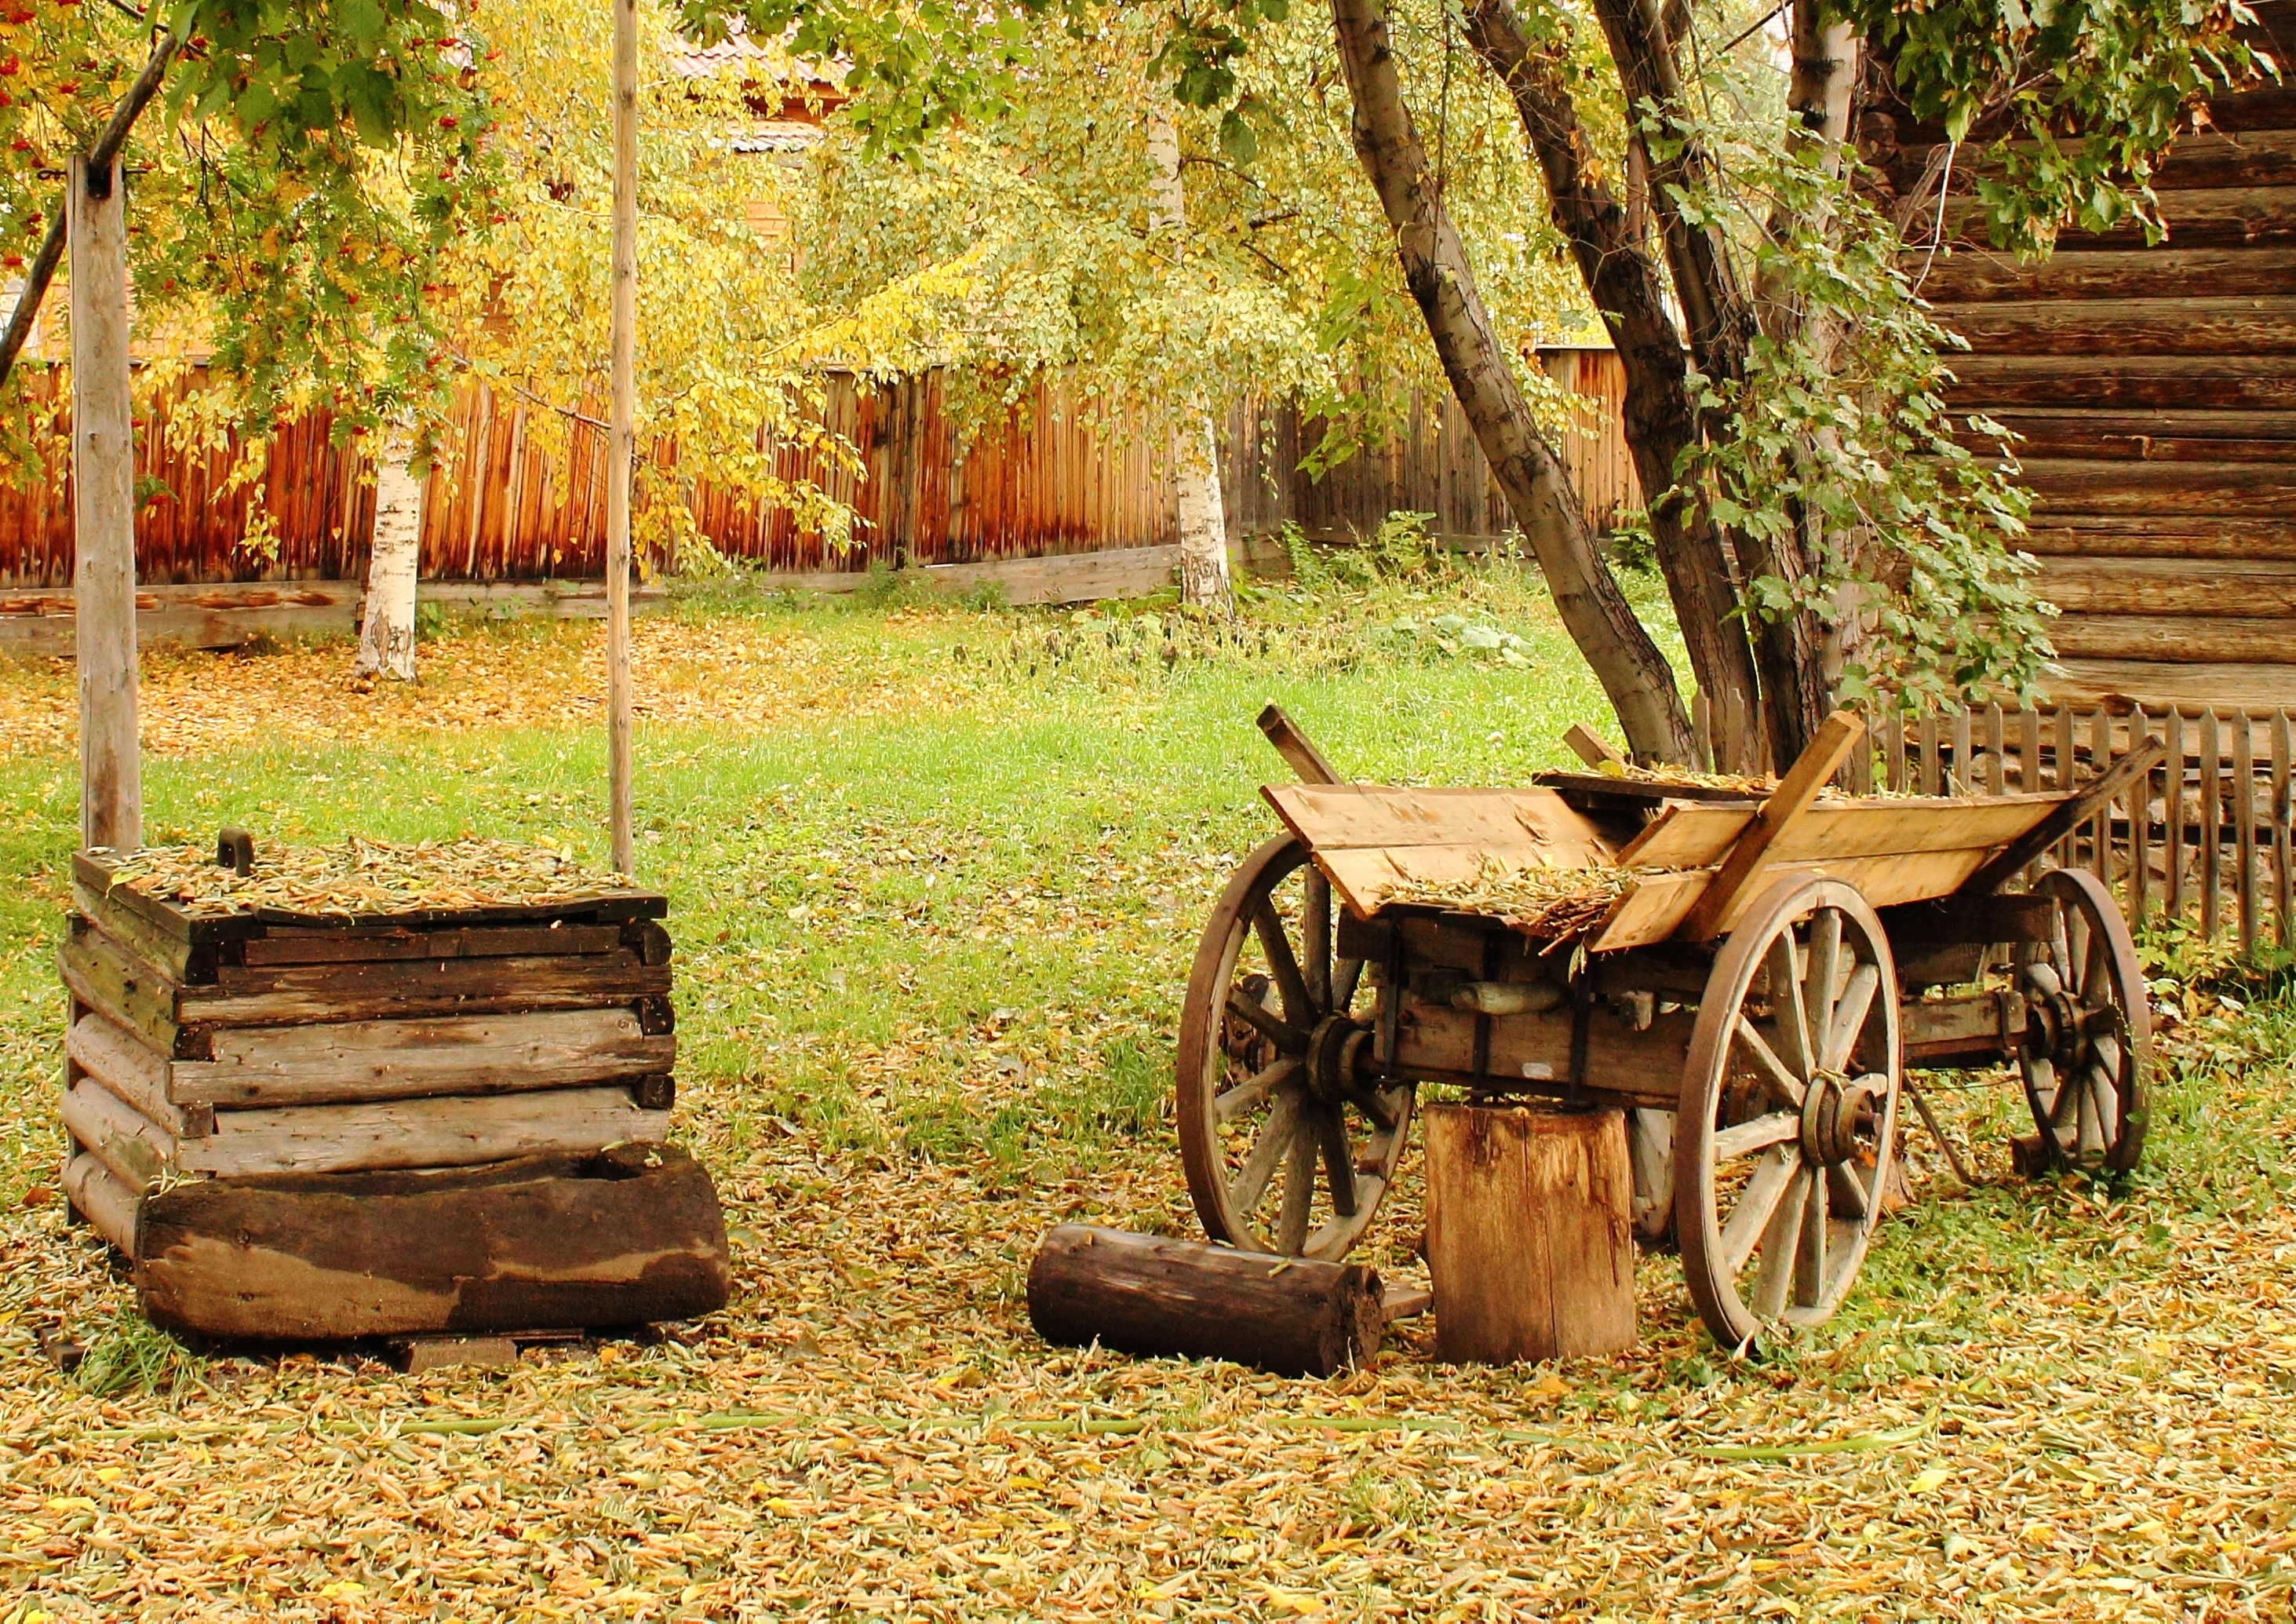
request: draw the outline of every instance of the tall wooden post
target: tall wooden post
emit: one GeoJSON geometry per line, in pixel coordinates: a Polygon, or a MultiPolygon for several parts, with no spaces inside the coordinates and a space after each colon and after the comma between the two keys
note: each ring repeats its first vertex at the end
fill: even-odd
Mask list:
{"type": "Polygon", "coordinates": [[[140,763],[138,750],[133,443],[123,187],[116,158],[92,172],[85,158],[74,157],[70,180],[69,217],[72,379],[76,642],[81,740],[81,839],[84,846],[133,849],[142,844],[140,763]]]}
{"type": "Polygon", "coordinates": [[[610,820],[612,862],[625,876],[635,873],[631,733],[633,701],[630,655],[631,483],[635,459],[637,133],[637,26],[636,0],[614,0],[615,34],[613,68],[615,184],[613,193],[611,284],[611,383],[607,555],[610,820]]]}

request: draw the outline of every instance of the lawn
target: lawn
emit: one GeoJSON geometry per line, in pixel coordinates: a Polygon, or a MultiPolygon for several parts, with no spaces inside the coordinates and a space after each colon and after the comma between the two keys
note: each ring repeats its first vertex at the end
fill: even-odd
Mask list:
{"type": "MultiPolygon", "coordinates": [[[[2007,1171],[2012,1098],[1993,1079],[1940,1095],[1980,1175],[1964,1190],[1917,1136],[1913,1205],[1885,1227],[1845,1312],[1757,1364],[1726,1359],[1695,1325],[1671,1257],[1644,1259],[1638,1349],[1560,1366],[1451,1370],[1408,1329],[1371,1369],[1325,1382],[1044,1348],[1029,1331],[1021,1283],[1037,1238],[1065,1217],[1190,1234],[1168,1101],[1172,1035],[1193,936],[1227,873],[1275,825],[1256,789],[1283,773],[1250,719],[1274,698],[1352,775],[1424,783],[1511,783],[1563,759],[1557,735],[1601,701],[1537,592],[1505,570],[1261,598],[1236,637],[1212,639],[1149,604],[1102,614],[962,609],[878,592],[854,604],[799,605],[718,588],[639,627],[641,876],[670,892],[678,947],[681,1135],[716,1176],[734,1231],[737,1294],[720,1316],[495,1372],[398,1376],[369,1349],[242,1352],[182,1347],[143,1327],[126,1284],[54,1196],[61,1011],[52,958],[76,822],[69,667],[0,667],[0,1619],[1015,1618],[2286,1618],[2296,1578],[2296,1325],[2288,1062],[2296,1005],[2230,979],[2188,943],[2155,950],[2172,1029],[2146,1166],[2123,1187],[2025,1185],[2007,1171]]],[[[482,833],[603,854],[600,638],[595,626],[506,624],[446,630],[425,644],[422,685],[354,692],[342,644],[146,662],[146,796],[152,838],[204,840],[226,822],[280,841],[482,833]]],[[[1407,1276],[1412,1201],[1374,1226],[1368,1259],[1407,1276]]]]}

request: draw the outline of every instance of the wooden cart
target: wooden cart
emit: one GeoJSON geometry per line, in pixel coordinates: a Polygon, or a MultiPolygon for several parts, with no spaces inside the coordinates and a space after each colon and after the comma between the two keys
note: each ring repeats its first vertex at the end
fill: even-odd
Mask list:
{"type": "Polygon", "coordinates": [[[1252,852],[1228,885],[1201,935],[1180,1028],[1177,1111],[1190,1193],[1211,1238],[1242,1248],[1337,1260],[1358,1241],[1398,1176],[1421,1083],[1626,1109],[1639,1231],[1678,1243],[1692,1297],[1719,1344],[1745,1348],[1769,1325],[1822,1322],[1849,1291],[1890,1189],[1901,1112],[1908,1069],[2013,1066],[2038,1131],[2026,1152],[2046,1166],[2133,1167],[2144,1142],[2149,1024],[2147,992],[2123,917],[2107,890],[2085,871],[2038,868],[2045,853],[2161,755],[2150,740],[2077,791],[1983,799],[1841,799],[1824,789],[1864,728],[1840,714],[1769,795],[1597,773],[1545,775],[1528,790],[1426,790],[1347,785],[1273,707],[1260,723],[1304,781],[1263,791],[1288,831],[1252,852]],[[1447,900],[1523,875],[1574,874],[1591,882],[1593,898],[1529,909],[1447,900]]]}

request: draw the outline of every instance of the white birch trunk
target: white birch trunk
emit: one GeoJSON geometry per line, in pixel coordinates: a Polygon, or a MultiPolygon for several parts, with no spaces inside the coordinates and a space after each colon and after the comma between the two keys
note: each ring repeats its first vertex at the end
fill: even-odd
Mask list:
{"type": "MultiPolygon", "coordinates": [[[[1201,396],[1182,402],[1178,423],[1172,433],[1170,454],[1177,495],[1183,601],[1188,605],[1224,615],[1233,611],[1224,504],[1213,422],[1201,396]]],[[[1147,145],[1154,181],[1150,210],[1152,227],[1171,233],[1176,247],[1185,229],[1185,199],[1177,130],[1168,117],[1153,112],[1147,121],[1147,145]]]]}
{"type": "Polygon", "coordinates": [[[408,681],[415,680],[415,617],[421,542],[422,481],[411,472],[412,439],[395,435],[385,447],[376,475],[376,508],[360,644],[354,668],[358,675],[385,675],[408,681]]]}

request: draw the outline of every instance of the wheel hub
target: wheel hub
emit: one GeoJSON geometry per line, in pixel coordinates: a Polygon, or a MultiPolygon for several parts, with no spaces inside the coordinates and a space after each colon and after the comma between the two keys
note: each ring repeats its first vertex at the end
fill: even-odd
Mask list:
{"type": "Polygon", "coordinates": [[[1849,1079],[1822,1071],[1810,1081],[1804,1093],[1799,1141],[1803,1158],[1815,1165],[1829,1167],[1848,1163],[1860,1152],[1857,1134],[1861,1119],[1873,1113],[1878,1102],[1877,1093],[1867,1079],[1849,1079]]]}
{"type": "Polygon", "coordinates": [[[1326,1105],[1336,1105],[1357,1090],[1357,1073],[1371,1032],[1352,1018],[1345,1015],[1328,1015],[1314,1029],[1307,1050],[1307,1086],[1310,1095],[1326,1105]]]}

